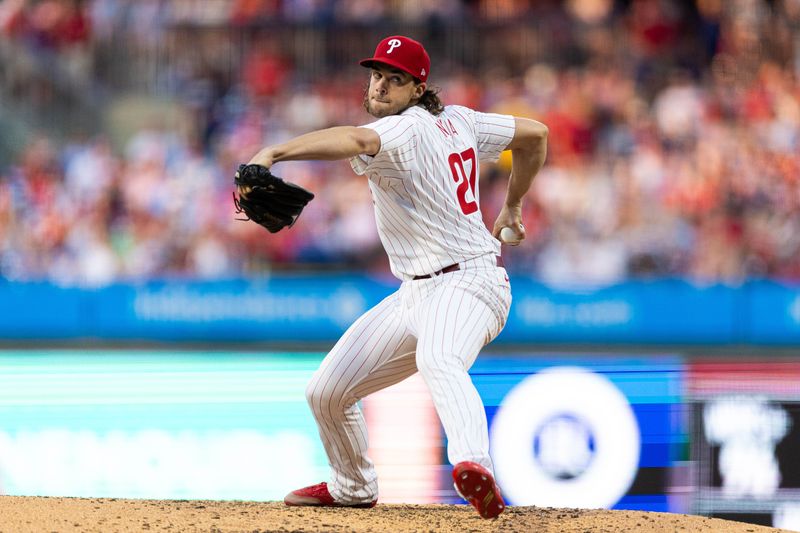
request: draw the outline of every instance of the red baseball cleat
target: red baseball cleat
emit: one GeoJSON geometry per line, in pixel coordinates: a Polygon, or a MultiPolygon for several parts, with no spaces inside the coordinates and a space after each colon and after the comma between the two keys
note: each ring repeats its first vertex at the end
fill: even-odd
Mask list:
{"type": "Polygon", "coordinates": [[[456,489],[460,496],[471,504],[478,512],[483,519],[496,518],[505,508],[505,503],[493,476],[487,469],[476,463],[466,461],[456,464],[453,470],[453,477],[456,489]]]}
{"type": "Polygon", "coordinates": [[[377,500],[371,502],[356,504],[345,504],[335,502],[328,489],[326,481],[318,484],[299,489],[291,492],[284,498],[284,503],[289,506],[315,506],[338,507],[367,508],[371,508],[376,505],[377,500]]]}

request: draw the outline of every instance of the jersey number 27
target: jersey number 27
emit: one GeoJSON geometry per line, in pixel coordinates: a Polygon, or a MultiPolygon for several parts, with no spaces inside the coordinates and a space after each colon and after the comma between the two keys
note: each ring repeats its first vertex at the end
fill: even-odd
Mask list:
{"type": "Polygon", "coordinates": [[[473,148],[469,148],[463,152],[450,154],[448,160],[453,179],[457,186],[456,193],[462,212],[466,215],[472,214],[478,210],[476,186],[477,162],[475,152],[473,148]],[[470,165],[469,176],[467,173],[464,162],[469,161],[470,165]],[[467,191],[471,192],[472,200],[467,200],[467,191]]]}

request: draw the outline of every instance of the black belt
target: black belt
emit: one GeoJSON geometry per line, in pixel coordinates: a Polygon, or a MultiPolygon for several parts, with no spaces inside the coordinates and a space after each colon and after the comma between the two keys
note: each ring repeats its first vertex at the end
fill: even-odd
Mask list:
{"type": "MultiPolygon", "coordinates": [[[[460,264],[456,263],[445,267],[438,271],[434,272],[430,274],[414,276],[412,279],[415,280],[426,279],[446,273],[457,271],[461,270],[460,264]]],[[[503,260],[501,256],[496,256],[496,265],[499,267],[504,267],[503,260]]]]}

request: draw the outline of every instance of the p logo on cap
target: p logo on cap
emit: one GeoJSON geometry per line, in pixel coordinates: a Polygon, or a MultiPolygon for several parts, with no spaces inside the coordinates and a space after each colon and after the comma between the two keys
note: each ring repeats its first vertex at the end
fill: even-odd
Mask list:
{"type": "Polygon", "coordinates": [[[392,53],[393,49],[400,46],[402,44],[400,40],[398,39],[390,39],[388,42],[389,48],[386,53],[387,55],[392,53]]]}
{"type": "Polygon", "coordinates": [[[430,59],[428,54],[421,43],[410,38],[398,35],[384,38],[377,46],[373,57],[361,60],[359,64],[369,68],[378,63],[390,66],[408,73],[421,82],[426,82],[430,71],[430,59]]]}

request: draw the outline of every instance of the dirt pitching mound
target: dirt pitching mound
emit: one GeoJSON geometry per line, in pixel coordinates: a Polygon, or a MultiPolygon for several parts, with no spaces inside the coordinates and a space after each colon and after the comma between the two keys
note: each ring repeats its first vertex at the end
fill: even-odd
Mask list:
{"type": "Polygon", "coordinates": [[[274,502],[139,500],[1,496],[0,501],[0,533],[43,532],[140,532],[147,531],[192,532],[202,531],[225,532],[419,532],[609,532],[669,532],[760,533],[782,531],[777,529],[736,522],[685,515],[629,511],[581,510],[526,507],[509,507],[497,520],[482,520],[471,507],[448,505],[379,505],[373,509],[335,509],[290,507],[274,502]]]}

